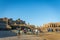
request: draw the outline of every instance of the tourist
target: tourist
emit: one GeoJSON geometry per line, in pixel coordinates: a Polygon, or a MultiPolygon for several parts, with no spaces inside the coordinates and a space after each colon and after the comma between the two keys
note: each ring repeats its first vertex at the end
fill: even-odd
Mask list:
{"type": "Polygon", "coordinates": [[[22,34],[20,32],[20,28],[18,31],[18,35],[22,34]]]}
{"type": "Polygon", "coordinates": [[[38,35],[38,31],[39,30],[35,29],[35,34],[38,35]]]}
{"type": "Polygon", "coordinates": [[[28,33],[27,32],[26,28],[25,30],[24,28],[24,34],[28,33]]]}
{"type": "Polygon", "coordinates": [[[20,35],[21,34],[20,31],[22,29],[18,28],[17,29],[17,35],[20,35]]]}

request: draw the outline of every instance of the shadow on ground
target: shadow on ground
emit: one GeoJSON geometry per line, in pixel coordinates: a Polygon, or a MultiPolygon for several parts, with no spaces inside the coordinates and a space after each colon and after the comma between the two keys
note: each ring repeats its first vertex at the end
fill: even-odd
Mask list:
{"type": "Polygon", "coordinates": [[[15,33],[11,31],[0,31],[0,38],[9,37],[16,36],[16,33],[15,33]]]}

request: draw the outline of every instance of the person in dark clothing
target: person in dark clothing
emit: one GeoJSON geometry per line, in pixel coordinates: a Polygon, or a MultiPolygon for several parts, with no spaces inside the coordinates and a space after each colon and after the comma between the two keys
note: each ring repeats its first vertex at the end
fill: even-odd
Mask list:
{"type": "Polygon", "coordinates": [[[27,32],[25,28],[24,30],[24,34],[28,33],[27,32]]]}

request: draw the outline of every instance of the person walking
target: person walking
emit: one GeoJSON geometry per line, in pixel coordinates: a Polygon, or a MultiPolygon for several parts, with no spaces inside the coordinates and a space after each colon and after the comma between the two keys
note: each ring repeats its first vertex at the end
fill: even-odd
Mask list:
{"type": "Polygon", "coordinates": [[[21,28],[17,28],[17,34],[18,36],[22,33],[20,33],[21,28]]]}
{"type": "Polygon", "coordinates": [[[28,33],[27,32],[26,28],[25,30],[24,28],[24,34],[28,33]]]}
{"type": "Polygon", "coordinates": [[[35,29],[35,34],[38,35],[38,31],[39,30],[35,29]]]}
{"type": "Polygon", "coordinates": [[[18,31],[18,35],[20,35],[20,28],[18,31]]]}

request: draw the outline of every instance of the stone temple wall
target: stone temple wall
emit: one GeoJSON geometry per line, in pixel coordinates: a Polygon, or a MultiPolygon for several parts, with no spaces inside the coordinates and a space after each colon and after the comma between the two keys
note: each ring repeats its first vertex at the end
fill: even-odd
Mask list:
{"type": "Polygon", "coordinates": [[[48,32],[49,29],[50,31],[50,29],[54,32],[60,32],[60,23],[47,23],[49,24],[45,24],[41,27],[39,28],[44,32],[48,32]]]}

